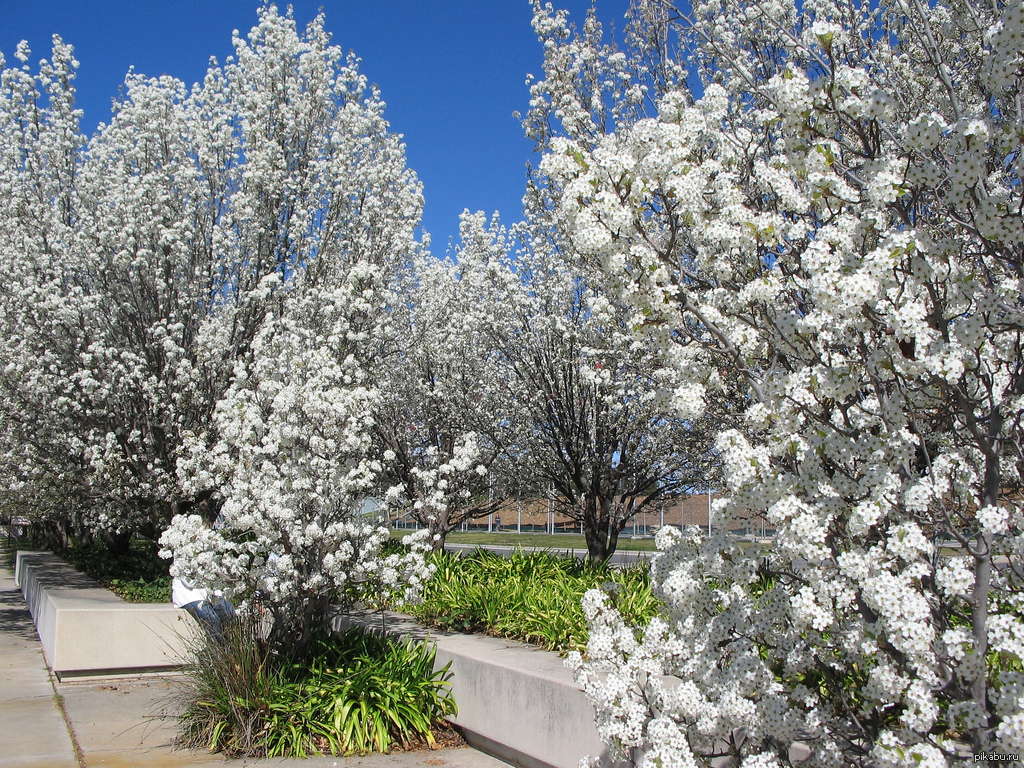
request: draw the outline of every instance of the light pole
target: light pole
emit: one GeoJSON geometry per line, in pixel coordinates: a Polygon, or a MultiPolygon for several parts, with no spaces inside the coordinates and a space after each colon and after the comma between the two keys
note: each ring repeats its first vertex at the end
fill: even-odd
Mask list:
{"type": "MultiPolygon", "coordinates": [[[[492,505],[493,491],[493,475],[488,474],[488,505],[492,505]]],[[[488,515],[487,532],[491,533],[493,529],[493,518],[494,516],[493,511],[488,515]]]]}
{"type": "Polygon", "coordinates": [[[554,535],[554,522],[553,499],[553,487],[549,486],[548,503],[546,525],[547,531],[550,535],[554,535]]]}

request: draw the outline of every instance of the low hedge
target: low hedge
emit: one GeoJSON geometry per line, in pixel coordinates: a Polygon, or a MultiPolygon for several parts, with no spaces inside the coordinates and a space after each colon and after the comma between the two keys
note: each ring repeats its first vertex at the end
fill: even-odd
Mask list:
{"type": "Polygon", "coordinates": [[[507,558],[485,550],[477,550],[465,557],[448,551],[430,555],[437,572],[426,585],[422,603],[400,607],[428,626],[449,630],[484,633],[519,640],[562,653],[584,649],[588,634],[581,603],[584,592],[594,588],[603,588],[615,595],[616,604],[628,623],[644,627],[657,612],[658,602],[651,594],[648,563],[642,561],[630,567],[620,569],[596,565],[552,552],[515,552],[507,558]]]}
{"type": "Polygon", "coordinates": [[[87,545],[78,545],[54,553],[78,570],[95,579],[127,601],[134,603],[166,603],[171,601],[171,578],[168,571],[170,563],[157,557],[158,544],[145,540],[137,539],[132,541],[127,553],[114,553],[105,543],[99,542],[87,545]]]}

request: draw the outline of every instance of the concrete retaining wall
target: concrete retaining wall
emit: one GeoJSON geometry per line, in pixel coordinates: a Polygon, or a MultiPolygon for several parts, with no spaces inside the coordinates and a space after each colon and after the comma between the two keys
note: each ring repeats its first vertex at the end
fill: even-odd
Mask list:
{"type": "MultiPolygon", "coordinates": [[[[584,756],[602,756],[602,765],[608,765],[607,749],[600,741],[594,721],[594,710],[557,654],[517,642],[484,636],[428,632],[407,616],[388,614],[385,627],[389,634],[410,635],[435,642],[437,647],[436,669],[450,663],[452,694],[458,706],[458,715],[450,719],[462,729],[468,742],[473,746],[523,768],[576,768],[584,756]]],[[[337,630],[353,625],[380,631],[382,624],[380,614],[343,617],[334,625],[337,630]]]]}
{"type": "MultiPolygon", "coordinates": [[[[437,645],[436,666],[450,665],[452,690],[459,712],[453,719],[471,745],[523,768],[576,768],[584,755],[599,756],[608,765],[606,749],[599,739],[594,722],[594,710],[556,654],[510,640],[452,633],[429,633],[407,616],[388,614],[386,626],[388,633],[428,638],[437,645]]],[[[29,606],[48,662],[59,678],[165,670],[180,666],[185,642],[182,636],[195,631],[195,624],[185,612],[167,604],[129,604],[49,553],[17,552],[16,579],[29,606]]],[[[335,624],[335,630],[354,625],[380,631],[381,614],[344,617],[335,624]]]]}
{"type": "Polygon", "coordinates": [[[105,675],[165,670],[181,666],[186,637],[195,630],[194,623],[184,611],[167,604],[132,604],[123,600],[50,553],[18,551],[16,562],[16,582],[21,589],[33,618],[49,665],[60,678],[93,675],[105,675]]]}

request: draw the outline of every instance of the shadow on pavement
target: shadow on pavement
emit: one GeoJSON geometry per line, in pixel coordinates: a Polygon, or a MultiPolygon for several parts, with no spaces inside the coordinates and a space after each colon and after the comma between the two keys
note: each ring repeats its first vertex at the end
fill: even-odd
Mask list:
{"type": "Polygon", "coordinates": [[[37,640],[38,638],[35,627],[28,609],[19,590],[14,589],[0,591],[0,633],[28,640],[37,640]]]}

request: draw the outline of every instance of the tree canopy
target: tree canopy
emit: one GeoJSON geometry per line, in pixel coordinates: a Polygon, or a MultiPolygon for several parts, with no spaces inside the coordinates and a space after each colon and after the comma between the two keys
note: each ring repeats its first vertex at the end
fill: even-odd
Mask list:
{"type": "Polygon", "coordinates": [[[727,373],[748,399],[742,421],[717,438],[727,492],[714,513],[725,520],[762,510],[778,533],[761,560],[726,537],[664,531],[652,579],[668,610],[636,642],[606,597],[588,596],[592,630],[589,662],[575,662],[597,706],[603,735],[619,749],[642,748],[644,764],[697,765],[726,752],[752,766],[785,765],[794,740],[810,745],[813,765],[944,765],[956,759],[956,735],[969,737],[975,751],[1021,749],[1022,525],[1022,335],[1021,34],[1024,10],[1020,3],[696,2],[689,9],[654,0],[636,3],[624,49],[606,44],[593,14],[577,35],[562,13],[536,3],[534,24],[546,50],[545,76],[536,83],[528,127],[546,151],[540,169],[553,216],[589,268],[600,270],[634,309],[633,330],[661,347],[666,366],[681,377],[691,411],[707,408],[727,373]],[[660,674],[681,678],[679,686],[663,685],[660,674]]]}

